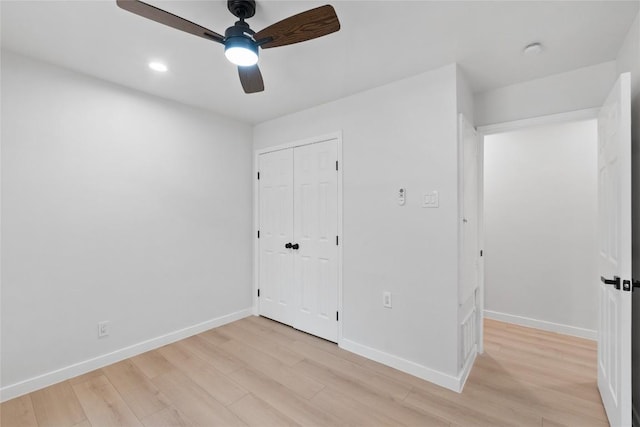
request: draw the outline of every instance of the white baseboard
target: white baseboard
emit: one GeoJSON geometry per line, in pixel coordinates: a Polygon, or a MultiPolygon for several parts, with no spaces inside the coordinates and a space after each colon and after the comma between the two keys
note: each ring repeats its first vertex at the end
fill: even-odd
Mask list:
{"type": "Polygon", "coordinates": [[[520,325],[557,333],[593,340],[597,340],[597,331],[561,324],[508,314],[489,310],[484,310],[484,315],[486,318],[520,325]]]}
{"type": "Polygon", "coordinates": [[[346,350],[388,366],[456,392],[460,393],[473,363],[471,356],[467,374],[462,374],[456,377],[427,367],[411,361],[402,358],[355,342],[344,338],[339,343],[340,347],[346,350]]]}
{"type": "Polygon", "coordinates": [[[154,338],[102,355],[55,370],[35,377],[2,387],[0,391],[0,403],[40,389],[94,370],[183,339],[205,331],[252,315],[252,309],[248,308],[227,315],[212,319],[154,338]]]}
{"type": "Polygon", "coordinates": [[[640,413],[635,406],[632,405],[632,423],[633,427],[640,427],[640,413]]]}

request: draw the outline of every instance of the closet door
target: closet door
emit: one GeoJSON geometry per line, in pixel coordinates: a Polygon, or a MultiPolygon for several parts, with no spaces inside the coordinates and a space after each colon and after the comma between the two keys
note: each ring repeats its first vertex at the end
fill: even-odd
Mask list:
{"type": "Polygon", "coordinates": [[[333,140],[294,148],[294,242],[300,246],[293,250],[294,264],[294,283],[295,327],[304,331],[331,341],[337,342],[338,277],[338,262],[337,229],[338,225],[337,148],[337,141],[333,140]]]}
{"type": "Polygon", "coordinates": [[[295,310],[292,305],[296,291],[293,285],[293,261],[292,250],[284,246],[293,241],[293,150],[289,149],[259,155],[259,168],[260,172],[259,189],[259,228],[260,232],[259,247],[259,281],[260,287],[259,314],[290,325],[294,322],[295,310]]]}

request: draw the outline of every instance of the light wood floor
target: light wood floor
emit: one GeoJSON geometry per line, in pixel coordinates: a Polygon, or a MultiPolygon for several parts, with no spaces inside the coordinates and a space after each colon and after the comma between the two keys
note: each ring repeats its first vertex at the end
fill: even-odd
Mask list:
{"type": "Polygon", "coordinates": [[[478,358],[463,393],[457,394],[340,349],[335,345],[263,318],[250,317],[4,403],[1,407],[2,427],[17,426],[178,426],[253,425],[258,426],[319,425],[500,426],[591,426],[608,425],[596,386],[596,348],[594,342],[487,320],[485,332],[485,354],[478,358]]]}

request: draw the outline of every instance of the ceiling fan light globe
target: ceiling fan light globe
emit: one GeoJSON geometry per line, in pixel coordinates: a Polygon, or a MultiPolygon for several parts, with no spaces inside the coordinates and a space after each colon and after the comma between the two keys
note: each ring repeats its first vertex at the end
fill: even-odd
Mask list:
{"type": "Polygon", "coordinates": [[[244,37],[232,37],[225,42],[225,55],[229,61],[238,66],[251,66],[257,64],[258,60],[258,48],[252,40],[244,37]]]}

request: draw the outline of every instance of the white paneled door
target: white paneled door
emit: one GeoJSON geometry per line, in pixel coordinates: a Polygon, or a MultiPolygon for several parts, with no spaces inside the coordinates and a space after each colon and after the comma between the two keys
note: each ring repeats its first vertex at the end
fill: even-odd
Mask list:
{"type": "Polygon", "coordinates": [[[600,112],[598,119],[598,199],[599,269],[600,273],[599,292],[598,367],[598,385],[610,424],[614,426],[631,426],[631,297],[632,293],[631,264],[631,147],[630,74],[626,73],[620,76],[600,112]]]}
{"type": "Polygon", "coordinates": [[[292,306],[294,298],[293,283],[293,259],[291,250],[285,246],[293,240],[293,150],[281,150],[260,155],[259,164],[260,169],[259,190],[260,233],[259,244],[260,311],[261,315],[289,324],[293,321],[295,311],[292,306]]]}
{"type": "Polygon", "coordinates": [[[473,296],[478,286],[478,264],[479,260],[478,227],[478,137],[474,128],[462,114],[459,115],[459,123],[463,146],[463,166],[462,173],[463,177],[462,188],[463,199],[462,208],[462,261],[459,300],[461,304],[473,296]]]}
{"type": "Polygon", "coordinates": [[[337,140],[331,140],[263,154],[259,158],[260,180],[260,221],[259,258],[260,268],[259,286],[260,290],[259,307],[260,314],[331,341],[337,341],[338,279],[338,201],[337,140]],[[281,194],[275,187],[289,194],[281,194]]]}

